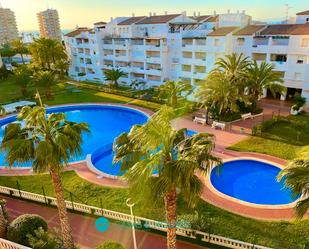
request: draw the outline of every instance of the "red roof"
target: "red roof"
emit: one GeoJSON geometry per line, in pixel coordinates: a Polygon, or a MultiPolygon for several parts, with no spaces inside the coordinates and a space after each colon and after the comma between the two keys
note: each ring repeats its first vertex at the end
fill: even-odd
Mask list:
{"type": "Polygon", "coordinates": [[[307,24],[285,24],[273,25],[269,25],[267,28],[260,32],[261,35],[309,35],[309,23],[305,23],[307,24]]]}
{"type": "Polygon", "coordinates": [[[138,22],[143,20],[144,19],[148,17],[144,16],[140,16],[138,17],[132,17],[125,20],[119,23],[118,25],[130,25],[138,22]]]}
{"type": "Polygon", "coordinates": [[[301,12],[300,12],[295,15],[309,15],[309,10],[301,12]]]}
{"type": "Polygon", "coordinates": [[[80,27],[82,28],[77,28],[77,29],[66,34],[65,35],[65,36],[70,37],[74,37],[82,33],[83,32],[90,31],[92,30],[86,27],[80,27]]]}
{"type": "Polygon", "coordinates": [[[181,15],[182,14],[173,14],[169,15],[159,15],[148,17],[136,23],[139,24],[155,24],[166,23],[181,15]]]}
{"type": "Polygon", "coordinates": [[[231,33],[236,30],[240,28],[238,27],[230,26],[228,27],[224,27],[218,28],[212,32],[207,35],[210,36],[225,36],[229,34],[230,33],[231,33]]]}

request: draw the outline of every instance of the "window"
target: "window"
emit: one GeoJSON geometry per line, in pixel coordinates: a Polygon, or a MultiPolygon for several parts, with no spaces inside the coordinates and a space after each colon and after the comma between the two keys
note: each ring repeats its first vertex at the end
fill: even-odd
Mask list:
{"type": "Polygon", "coordinates": [[[245,38],[237,38],[237,44],[238,46],[242,46],[244,44],[245,40],[245,38]]]}
{"type": "Polygon", "coordinates": [[[309,47],[309,38],[303,38],[301,42],[301,47],[309,47]]]}
{"type": "Polygon", "coordinates": [[[220,39],[215,39],[214,42],[214,46],[218,47],[218,46],[222,45],[220,43],[220,39]]]}
{"type": "Polygon", "coordinates": [[[297,64],[303,64],[305,59],[305,57],[303,56],[298,56],[297,59],[297,64]]]}
{"type": "Polygon", "coordinates": [[[306,22],[309,22],[309,18],[306,18],[306,22]]]}

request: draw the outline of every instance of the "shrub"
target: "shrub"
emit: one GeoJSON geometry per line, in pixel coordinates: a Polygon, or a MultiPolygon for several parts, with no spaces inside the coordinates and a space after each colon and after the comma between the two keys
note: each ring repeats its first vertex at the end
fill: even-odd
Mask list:
{"type": "Polygon", "coordinates": [[[61,237],[54,235],[44,230],[41,226],[39,229],[34,231],[34,235],[29,234],[27,235],[29,243],[30,244],[32,248],[39,249],[63,249],[63,242],[61,238],[61,237]]]}
{"type": "Polygon", "coordinates": [[[108,240],[110,241],[106,241],[102,244],[95,248],[98,249],[125,249],[122,245],[116,242],[112,241],[108,240]]]}
{"type": "Polygon", "coordinates": [[[12,222],[9,226],[8,229],[8,233],[7,235],[8,239],[19,244],[25,245],[26,246],[30,246],[27,235],[29,234],[35,236],[35,230],[39,229],[41,226],[44,231],[48,231],[48,226],[46,222],[41,216],[30,214],[25,214],[18,217],[14,220],[12,222]]]}

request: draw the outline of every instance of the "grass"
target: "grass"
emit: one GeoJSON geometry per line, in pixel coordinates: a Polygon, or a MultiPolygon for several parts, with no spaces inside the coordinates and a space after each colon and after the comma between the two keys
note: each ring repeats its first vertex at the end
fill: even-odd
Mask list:
{"type": "MultiPolygon", "coordinates": [[[[192,220],[193,228],[202,227],[204,231],[227,237],[280,249],[291,248],[296,249],[301,248],[305,243],[309,243],[309,219],[296,222],[268,222],[255,220],[239,216],[213,206],[199,199],[196,208],[188,208],[180,196],[178,203],[178,219],[192,220]],[[194,218],[196,211],[202,216],[198,219],[194,218]]],[[[73,199],[78,202],[81,202],[96,206],[105,208],[117,211],[128,213],[129,211],[124,201],[130,196],[128,189],[102,187],[88,182],[77,176],[75,172],[71,171],[63,173],[62,177],[66,193],[66,197],[69,201],[69,191],[73,193],[73,199]]],[[[42,194],[42,184],[44,184],[44,188],[47,195],[54,196],[54,192],[52,186],[49,175],[38,175],[34,176],[0,176],[0,185],[15,188],[17,188],[17,180],[22,189],[31,192],[42,194]]],[[[164,220],[164,213],[163,206],[148,208],[137,204],[134,208],[134,214],[156,220],[164,220]]]]}
{"type": "MultiPolygon", "coordinates": [[[[52,94],[53,98],[48,100],[44,98],[43,94],[44,90],[43,89],[39,89],[43,98],[43,102],[48,105],[54,105],[74,103],[100,102],[111,103],[129,103],[133,105],[142,107],[150,109],[154,111],[158,110],[160,108],[160,104],[156,103],[113,94],[102,92],[98,90],[81,87],[75,88],[75,92],[67,88],[67,84],[63,82],[58,84],[52,88],[52,94]]],[[[24,99],[18,86],[16,86],[12,80],[9,79],[4,81],[0,81],[0,103],[7,103],[24,99]]],[[[34,95],[35,89],[34,87],[29,87],[28,90],[30,99],[33,99],[34,95]]]]}
{"type": "Polygon", "coordinates": [[[297,154],[297,152],[305,146],[309,144],[309,116],[303,115],[296,116],[291,116],[284,120],[279,120],[271,123],[270,127],[265,130],[260,136],[253,136],[249,138],[239,142],[227,148],[236,151],[245,151],[256,152],[270,155],[278,157],[283,159],[290,160],[294,158],[297,154]]]}

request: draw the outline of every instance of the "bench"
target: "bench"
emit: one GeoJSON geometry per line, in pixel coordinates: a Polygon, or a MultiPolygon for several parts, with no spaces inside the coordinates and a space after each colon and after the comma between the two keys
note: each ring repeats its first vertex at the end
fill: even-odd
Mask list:
{"type": "Polygon", "coordinates": [[[220,128],[221,130],[225,130],[226,124],[224,123],[222,123],[215,121],[212,123],[212,128],[216,129],[214,128],[220,128]]]}
{"type": "Polygon", "coordinates": [[[242,120],[245,120],[250,118],[253,119],[253,117],[251,113],[250,111],[250,113],[242,114],[241,116],[242,120]]]}
{"type": "Polygon", "coordinates": [[[206,119],[205,118],[195,117],[194,118],[193,122],[196,123],[200,123],[204,125],[206,125],[206,119]]]}

